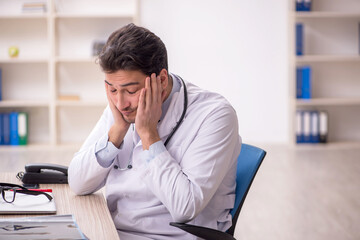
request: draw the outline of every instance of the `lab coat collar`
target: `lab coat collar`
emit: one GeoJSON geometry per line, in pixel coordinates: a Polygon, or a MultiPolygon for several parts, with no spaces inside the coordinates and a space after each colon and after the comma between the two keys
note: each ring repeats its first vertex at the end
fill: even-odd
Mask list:
{"type": "Polygon", "coordinates": [[[138,146],[136,145],[141,144],[141,141],[140,137],[137,132],[135,126],[134,122],[131,127],[132,127],[133,135],[133,146],[138,146]]]}
{"type": "MultiPolygon", "coordinates": [[[[184,82],[180,81],[181,86],[180,87],[180,91],[174,93],[171,99],[171,101],[166,113],[163,119],[158,125],[158,132],[161,139],[165,144],[166,139],[176,125],[180,118],[184,109],[184,88],[183,83],[184,82]]],[[[179,78],[175,75],[172,75],[173,78],[179,78]]],[[[173,80],[176,81],[176,79],[173,80]]]]}

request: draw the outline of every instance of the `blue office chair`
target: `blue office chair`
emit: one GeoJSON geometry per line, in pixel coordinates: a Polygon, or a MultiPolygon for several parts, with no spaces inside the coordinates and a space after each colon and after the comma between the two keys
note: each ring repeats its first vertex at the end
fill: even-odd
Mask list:
{"type": "Polygon", "coordinates": [[[242,144],[241,151],[238,158],[237,170],[236,187],[235,191],[236,195],[234,207],[230,212],[232,216],[232,226],[225,232],[213,229],[193,225],[184,223],[170,222],[170,225],[177,227],[198,237],[209,240],[237,240],[233,237],[236,224],[239,214],[248,192],[259,168],[266,154],[265,150],[246,144],[242,144]]]}

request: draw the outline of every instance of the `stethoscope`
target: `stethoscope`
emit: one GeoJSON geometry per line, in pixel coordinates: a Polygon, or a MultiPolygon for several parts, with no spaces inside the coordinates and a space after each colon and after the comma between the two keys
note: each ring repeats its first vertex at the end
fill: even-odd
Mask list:
{"type": "MultiPolygon", "coordinates": [[[[182,81],[184,89],[184,104],[182,113],[180,117],[179,122],[178,120],[175,127],[174,127],[165,141],[164,146],[165,144],[165,148],[173,136],[180,126],[185,116],[187,109],[188,100],[187,95],[187,89],[184,81],[181,77],[176,75],[176,77],[177,77],[182,81]]],[[[132,163],[132,155],[133,151],[132,151],[126,167],[122,168],[121,169],[118,165],[114,165],[114,168],[118,170],[125,170],[133,168],[132,167],[131,161],[132,163]]]]}

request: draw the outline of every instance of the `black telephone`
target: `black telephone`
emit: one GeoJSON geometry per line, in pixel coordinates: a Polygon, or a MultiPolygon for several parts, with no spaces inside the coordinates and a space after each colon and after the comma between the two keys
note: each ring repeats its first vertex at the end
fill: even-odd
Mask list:
{"type": "Polygon", "coordinates": [[[68,167],[60,165],[54,164],[42,163],[39,163],[35,164],[27,164],[25,167],[25,172],[22,172],[18,173],[18,178],[25,184],[29,184],[50,183],[60,183],[64,184],[68,183],[68,178],[67,180],[68,172],[68,167]]]}

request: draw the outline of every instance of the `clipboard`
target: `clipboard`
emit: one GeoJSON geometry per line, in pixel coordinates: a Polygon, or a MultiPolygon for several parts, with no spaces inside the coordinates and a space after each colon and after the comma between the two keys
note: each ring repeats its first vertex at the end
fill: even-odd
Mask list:
{"type": "MultiPolygon", "coordinates": [[[[38,196],[17,193],[14,203],[6,203],[0,196],[0,214],[56,214],[56,206],[54,197],[50,202],[46,197],[42,195],[36,195],[38,196]]],[[[53,193],[47,193],[49,194],[53,197],[53,193]]]]}
{"type": "Polygon", "coordinates": [[[0,219],[0,238],[10,240],[26,240],[30,239],[37,240],[62,239],[73,240],[89,240],[80,229],[73,216],[74,215],[55,215],[51,216],[32,217],[18,218],[14,218],[0,219]]]}

